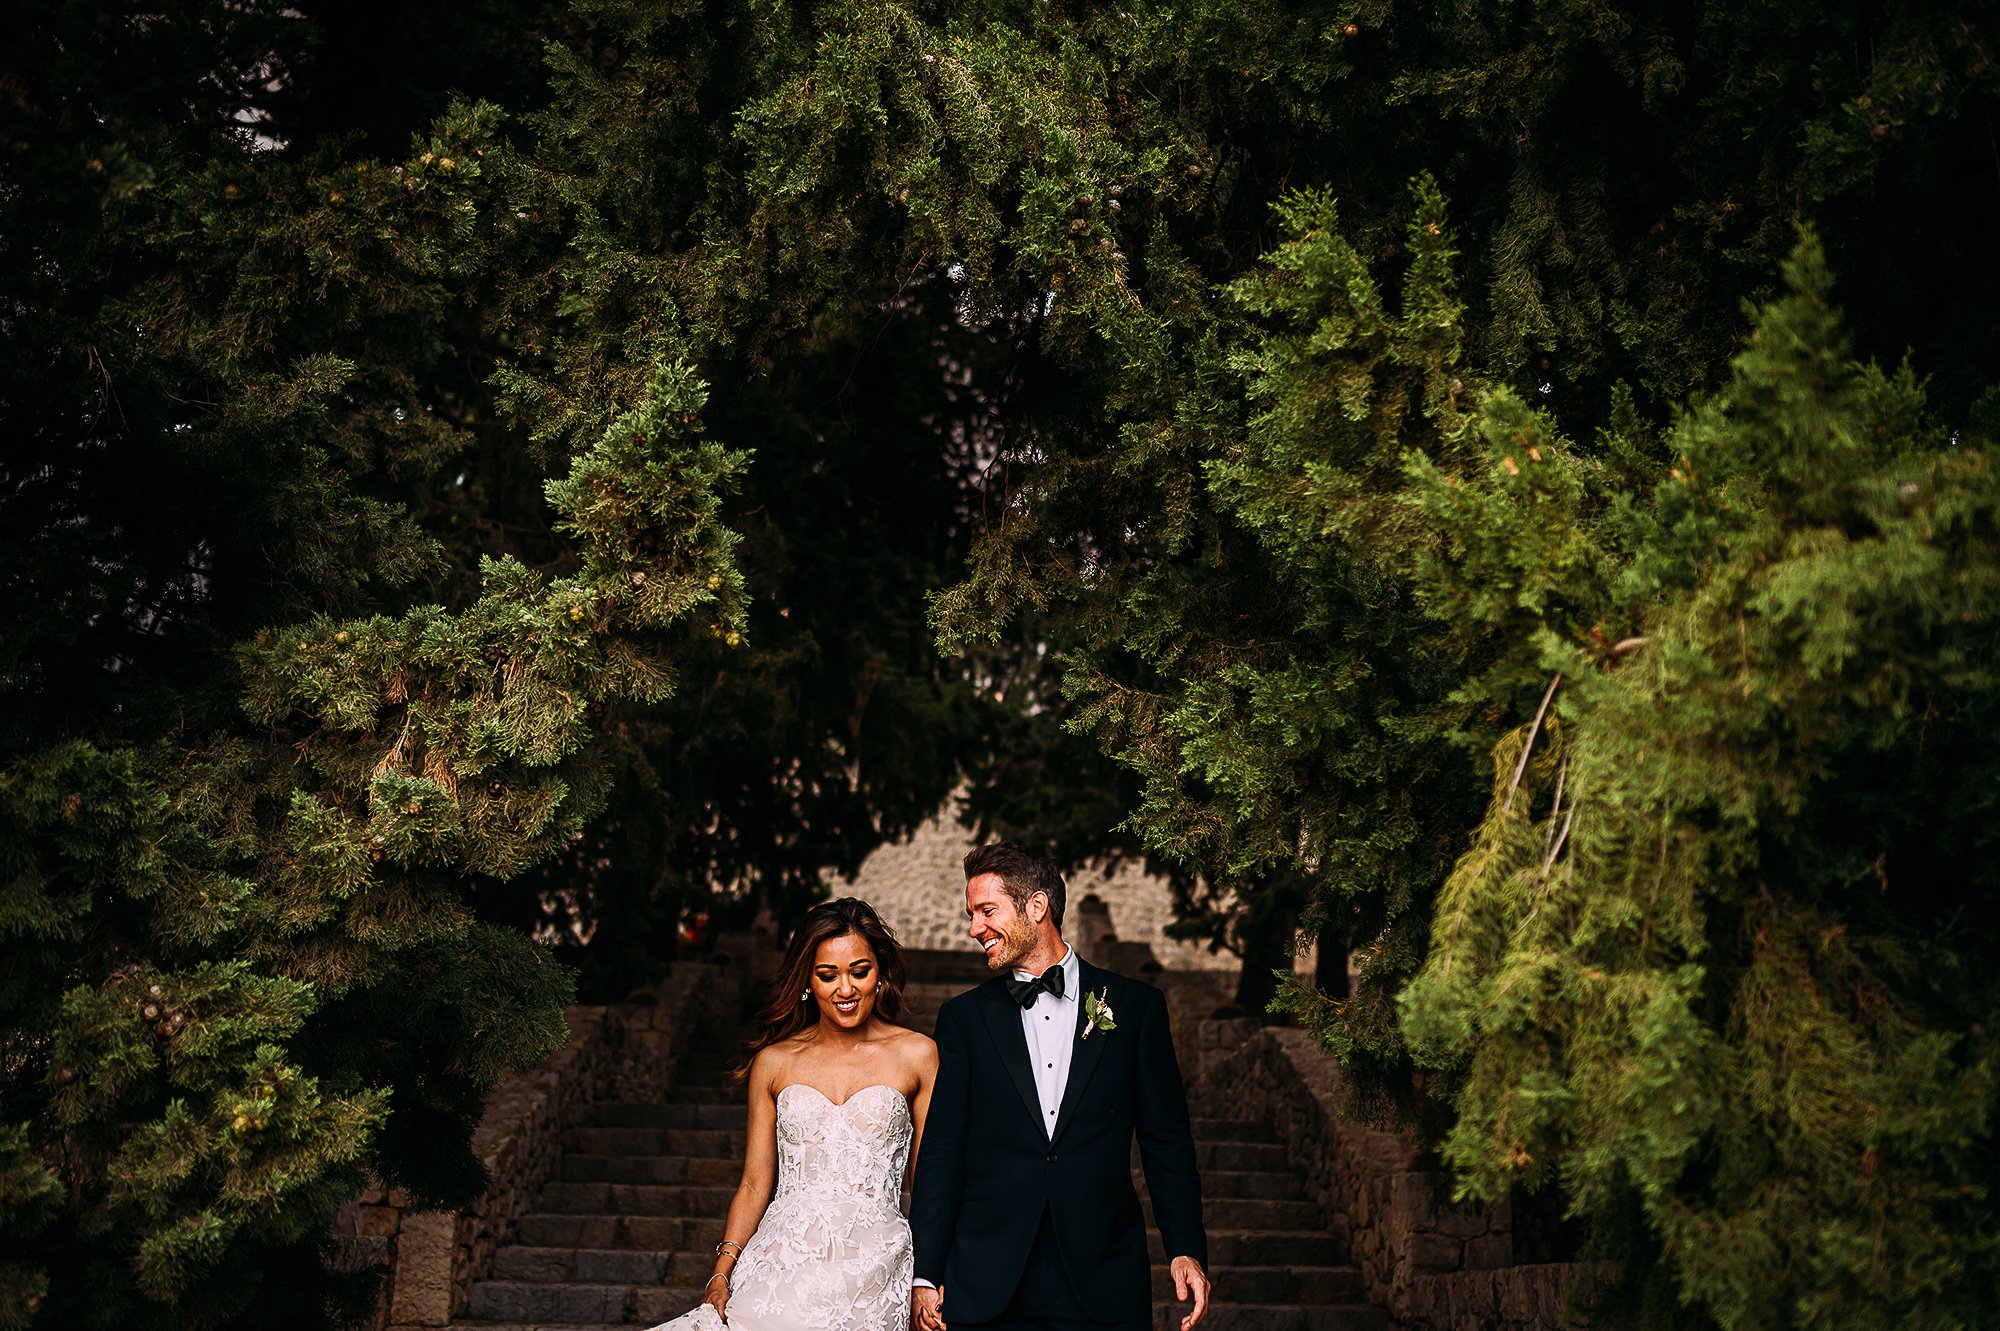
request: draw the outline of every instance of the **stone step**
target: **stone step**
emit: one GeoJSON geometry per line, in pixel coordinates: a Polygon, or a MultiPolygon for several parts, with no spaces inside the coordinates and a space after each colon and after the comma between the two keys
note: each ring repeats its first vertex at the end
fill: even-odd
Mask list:
{"type": "MultiPolygon", "coordinates": [[[[1387,1331],[1389,1324],[1386,1309],[1358,1303],[1326,1307],[1274,1305],[1212,1305],[1200,1331],[1387,1331]]],[[[1154,1331],[1178,1331],[1191,1304],[1158,1302],[1154,1303],[1154,1331]]]]}
{"type": "Polygon", "coordinates": [[[732,1157],[741,1160],[746,1135],[744,1131],[669,1129],[642,1127],[582,1127],[574,1131],[568,1150],[580,1154],[613,1155],[680,1155],[710,1159],[732,1157]]]}
{"type": "Polygon", "coordinates": [[[629,1331],[637,1324],[623,1321],[612,1323],[580,1323],[572,1322],[552,1323],[544,1321],[510,1322],[459,1319],[447,1324],[447,1331],[629,1331]]]}
{"type": "MultiPolygon", "coordinates": [[[[1364,1303],[1337,1303],[1315,1307],[1293,1303],[1239,1303],[1218,1301],[1210,1304],[1202,1326],[1209,1331],[1388,1331],[1388,1312],[1364,1303]]],[[[594,1321],[580,1317],[531,1317],[525,1321],[476,1316],[471,1310],[451,1325],[458,1331],[629,1331],[634,1327],[651,1327],[689,1312],[703,1299],[699,1288],[660,1285],[619,1290],[627,1311],[616,1321],[594,1321]]],[[[508,1307],[548,1307],[548,1303],[497,1291],[485,1294],[481,1285],[474,1285],[478,1310],[508,1307]]],[[[1192,1305],[1156,1298],[1153,1325],[1160,1331],[1180,1331],[1180,1322],[1192,1305]]],[[[570,1307],[580,1312],[614,1303],[614,1299],[593,1303],[588,1299],[557,1300],[553,1307],[570,1307]]]]}
{"type": "MultiPolygon", "coordinates": [[[[650,1285],[670,1284],[698,1288],[696,1277],[705,1277],[711,1266],[708,1253],[509,1245],[497,1251],[492,1276],[495,1283],[650,1285]]],[[[1230,1302],[1273,1302],[1324,1303],[1350,1301],[1361,1296],[1359,1271],[1349,1266],[1216,1266],[1210,1271],[1219,1300],[1230,1302]]],[[[1157,1298],[1171,1298],[1173,1283],[1169,1266],[1153,1266],[1153,1287],[1157,1298]]]]}
{"type": "Polygon", "coordinates": [[[612,1155],[567,1153],[559,1160],[558,1179],[565,1182],[599,1182],[725,1186],[733,1187],[741,1177],[742,1161],[734,1157],[710,1159],[680,1155],[612,1155]]]}
{"type": "Polygon", "coordinates": [[[712,1216],[720,1220],[735,1190],[729,1187],[609,1183],[557,1182],[546,1185],[536,1202],[537,1211],[549,1214],[693,1217],[712,1216]]]}
{"type": "Polygon", "coordinates": [[[651,1326],[691,1310],[702,1298],[700,1289],[694,1285],[552,1283],[492,1280],[472,1284],[464,1319],[473,1323],[628,1324],[651,1326]]]}
{"type": "MultiPolygon", "coordinates": [[[[561,1183],[686,1183],[703,1187],[734,1187],[743,1167],[740,1147],[706,1153],[643,1153],[639,1151],[567,1151],[557,1167],[561,1183]]],[[[1299,1175],[1266,1169],[1224,1169],[1202,1166],[1202,1198],[1207,1199],[1263,1199],[1267,1201],[1298,1201],[1304,1190],[1299,1175]]],[[[628,1141],[637,1148],[652,1144],[654,1137],[625,1138],[621,1133],[654,1133],[655,1129],[581,1129],[592,1136],[578,1139],[578,1145],[616,1145],[616,1141],[628,1141]],[[601,1135],[609,1130],[621,1136],[608,1142],[601,1135]]],[[[1131,1179],[1137,1187],[1144,1187],[1144,1171],[1135,1168],[1131,1179]]],[[[707,1144],[724,1148],[724,1141],[708,1138],[707,1144]]]]}
{"type": "Polygon", "coordinates": [[[600,1104],[591,1110],[584,1124],[590,1128],[661,1129],[743,1131],[746,1122],[747,1110],[744,1096],[740,1095],[728,1103],[600,1104]]]}
{"type": "MultiPolygon", "coordinates": [[[[1203,1331],[1388,1331],[1388,1316],[1382,1308],[1359,1304],[1318,1307],[1212,1304],[1202,1324],[1203,1331]]],[[[666,1306],[658,1315],[634,1311],[629,1320],[609,1322],[552,1321],[548,1320],[508,1321],[460,1319],[449,1324],[451,1331],[629,1331],[679,1316],[692,1309],[699,1300],[698,1292],[685,1291],[686,1305],[666,1301],[682,1293],[670,1290],[662,1300],[666,1306]]],[[[1153,1327],[1158,1331],[1177,1331],[1190,1305],[1170,1302],[1155,1302],[1153,1327]]]]}
{"type": "MultiPolygon", "coordinates": [[[[602,1105],[570,1136],[551,1182],[496,1256],[488,1279],[474,1283],[461,1331],[629,1331],[677,1318],[697,1306],[740,1170],[744,1145],[745,1089],[724,1075],[729,1059],[720,1053],[697,1061],[663,1102],[602,1105]]],[[[1194,1119],[1196,1161],[1201,1172],[1216,1300],[1201,1331],[1388,1331],[1385,1311],[1365,1305],[1365,1290],[1343,1242],[1330,1232],[1269,1123],[1217,1116],[1194,1119]]],[[[905,1024],[928,1031],[939,1005],[988,978],[979,955],[928,953],[913,967],[906,991],[917,1009],[905,1024]]],[[[1144,1201],[1156,1330],[1176,1331],[1189,1306],[1174,1301],[1171,1274],[1151,1223],[1151,1203],[1144,1201]]],[[[1145,1195],[1136,1151],[1134,1185],[1145,1195]]]]}
{"type": "MultiPolygon", "coordinates": [[[[1250,1171],[1204,1170],[1200,1170],[1200,1184],[1204,1203],[1216,1199],[1246,1199],[1301,1200],[1304,1189],[1303,1181],[1296,1173],[1260,1170],[1250,1171]]],[[[1144,1192],[1144,1170],[1135,1168],[1133,1178],[1135,1187],[1144,1192]]]]}
{"type": "MultiPolygon", "coordinates": [[[[1315,1266],[1299,1265],[1243,1266],[1217,1265],[1210,1270],[1215,1301],[1231,1304],[1270,1304],[1323,1305],[1361,1302],[1366,1297],[1359,1269],[1349,1266],[1315,1266]]],[[[1165,1301],[1174,1299],[1174,1283],[1169,1266],[1156,1264],[1152,1269],[1152,1286],[1155,1300],[1165,1301]]]]}
{"type": "Polygon", "coordinates": [[[1272,1126],[1261,1121],[1217,1118],[1195,1118],[1190,1121],[1196,1142],[1272,1144],[1276,1140],[1272,1126]]]}
{"type": "MultiPolygon", "coordinates": [[[[1268,1265],[1338,1266],[1346,1259],[1335,1235],[1321,1229],[1282,1232],[1221,1228],[1211,1223],[1206,1227],[1211,1265],[1252,1267],[1268,1265]]],[[[1147,1237],[1150,1259],[1156,1266],[1167,1261],[1158,1233],[1148,1225],[1147,1237]]]]}
{"type": "Polygon", "coordinates": [[[563,1283],[658,1284],[671,1272],[682,1275],[681,1267],[694,1268],[689,1255],[663,1251],[530,1246],[510,1243],[496,1251],[492,1275],[495,1280],[563,1283]]]}
{"type": "MultiPolygon", "coordinates": [[[[1227,1229],[1291,1232],[1311,1232],[1321,1230],[1323,1223],[1319,1207],[1306,1201],[1204,1197],[1202,1211],[1205,1226],[1227,1229]]],[[[1154,1223],[1150,1198],[1141,1196],[1141,1205],[1148,1227],[1154,1223]]]]}
{"type": "Polygon", "coordinates": [[[723,1235],[723,1214],[719,1208],[712,1216],[698,1219],[635,1215],[581,1215],[534,1212],[522,1216],[515,1224],[514,1240],[528,1246],[663,1251],[675,1254],[710,1254],[723,1235]]]}
{"type": "Polygon", "coordinates": [[[1273,1143],[1206,1141],[1197,1139],[1195,1143],[1196,1162],[1205,1180],[1210,1171],[1290,1171],[1292,1167],[1288,1153],[1283,1146],[1273,1143]]]}
{"type": "MultiPolygon", "coordinates": [[[[641,1250],[707,1260],[722,1235],[723,1218],[721,1211],[702,1217],[597,1214],[593,1215],[529,1213],[516,1223],[515,1242],[533,1248],[641,1250]]],[[[1276,1231],[1210,1227],[1207,1231],[1212,1265],[1250,1268],[1268,1266],[1335,1267],[1346,1259],[1337,1236],[1323,1230],[1276,1231]]],[[[1147,1239],[1151,1262],[1163,1265],[1167,1259],[1157,1233],[1149,1227],[1147,1239]]]]}

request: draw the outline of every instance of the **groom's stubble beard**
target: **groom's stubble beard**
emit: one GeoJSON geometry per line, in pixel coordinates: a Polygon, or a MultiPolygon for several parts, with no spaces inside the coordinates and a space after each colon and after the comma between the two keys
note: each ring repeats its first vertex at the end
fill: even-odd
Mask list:
{"type": "Polygon", "coordinates": [[[1037,928],[1025,914],[1017,914],[1009,926],[1001,930],[1001,946],[986,957],[989,970],[998,971],[1011,969],[1025,956],[1033,950],[1038,940],[1037,928]]]}

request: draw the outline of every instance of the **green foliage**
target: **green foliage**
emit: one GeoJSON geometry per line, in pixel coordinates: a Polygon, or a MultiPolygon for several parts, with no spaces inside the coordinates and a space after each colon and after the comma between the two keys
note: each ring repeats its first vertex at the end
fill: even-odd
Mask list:
{"type": "MultiPolygon", "coordinates": [[[[231,674],[247,698],[248,729],[210,734],[199,748],[110,749],[76,740],[16,761],[4,774],[7,929],[19,957],[8,973],[14,1113],[39,1098],[46,1150],[58,1141],[70,1229],[57,1249],[70,1275],[95,1250],[124,1264],[126,1274],[55,1294],[88,1301],[92,1316],[135,1316],[134,1297],[176,1308],[180,1325],[222,1324],[259,1308],[257,1281],[243,1274],[244,1249],[318,1243],[364,1165],[447,1201],[480,1182],[464,1147],[488,1085],[561,1043],[569,977],[520,938],[473,920],[458,883],[467,870],[506,878],[569,840],[602,800],[605,764],[592,758],[586,716],[598,699],[657,697],[666,687],[666,633],[701,607],[726,636],[739,635],[738,586],[715,494],[741,460],[695,435],[701,385],[674,367],[549,494],[583,548],[582,575],[554,583],[508,560],[488,563],[487,592],[459,614],[428,606],[395,618],[311,621],[239,649],[231,674]],[[666,533],[657,554],[644,552],[642,533],[666,533]]],[[[20,1161],[23,1191],[48,1166],[20,1161]]]]}
{"type": "Polygon", "coordinates": [[[0,640],[7,787],[22,816],[7,831],[5,1016],[11,1079],[0,1122],[21,1124],[45,1163],[9,1179],[64,1189],[58,1215],[9,1229],[23,1260],[6,1315],[68,1325],[311,1326],[352,1311],[366,1291],[317,1269],[318,1236],[365,1169],[445,1205],[483,1184],[467,1145],[487,1086],[556,1043],[573,976],[522,931],[564,940],[598,993],[650,977],[671,953],[682,907],[790,908],[943,801],[975,736],[1013,733],[931,649],[921,594],[947,577],[966,546],[964,483],[994,409],[984,378],[1006,349],[954,320],[963,289],[938,261],[790,263],[762,240],[808,216],[741,193],[746,138],[694,100],[791,60],[760,26],[605,9],[328,10],[188,2],[140,23],[75,5],[58,12],[6,103],[4,400],[11,437],[3,499],[11,537],[0,640]],[[200,1054],[203,1096],[178,1091],[165,1054],[237,1012],[242,995],[180,996],[201,967],[301,985],[294,1026],[200,1054]],[[286,1186],[283,1225],[222,1153],[268,1044],[297,1086],[253,1115],[248,1165],[286,1186]],[[370,21],[405,34],[452,28],[440,66],[363,106],[353,89],[380,84],[380,53],[354,38],[370,21]],[[136,965],[176,1003],[166,1034],[137,1006],[63,1007],[136,965]],[[94,1171],[131,1140],[150,1153],[119,1202],[60,1134],[94,1133],[94,1171]],[[493,74],[468,53],[513,46],[533,24],[547,71],[493,74]],[[55,1087],[91,1089],[92,1118],[59,1129],[55,1087]],[[86,1019],[113,1032],[55,1063],[54,1042],[86,1019]],[[519,97],[508,107],[450,97],[446,82],[519,97]],[[933,388],[946,367],[959,384],[943,410],[933,388]]]}
{"type": "Polygon", "coordinates": [[[333,1212],[372,1175],[442,1205],[460,1205],[485,1184],[468,1144],[490,1086],[560,1044],[574,976],[521,934],[478,918],[472,887],[511,878],[573,844],[607,798],[604,707],[660,699],[693,641],[741,641],[745,592],[720,504],[745,458],[702,435],[705,387],[685,365],[661,358],[533,499],[553,514],[567,567],[466,557],[449,495],[490,432],[465,369],[466,311],[507,237],[486,192],[505,182],[492,108],[454,107],[400,166],[359,158],[331,139],[277,151],[252,137],[270,64],[306,36],[298,15],[262,6],[184,4],[140,23],[72,6],[13,86],[6,210],[4,401],[9,425],[0,822],[1,1187],[10,1263],[0,1275],[0,1320],[11,1326],[316,1326],[347,1319],[366,1305],[369,1280],[320,1270],[333,1212]],[[481,584],[461,594],[453,570],[462,558],[481,584]]]}
{"type": "MultiPolygon", "coordinates": [[[[1783,747],[1795,732],[1831,744],[1835,717],[1871,736],[1907,717],[1937,746],[1945,681],[1902,680],[1904,655],[1975,660],[1971,646],[1932,644],[1945,619],[1875,623],[1852,604],[1864,575],[1820,549],[1746,548],[1752,514],[1858,542],[1878,517],[1852,513],[1872,465],[1941,466],[1937,421],[1972,422],[1995,375],[1968,292],[1993,293],[1992,251],[1962,224],[1961,188],[1993,195],[1968,117],[1993,103],[1992,69],[1972,26],[1910,7],[1621,10],[1543,3],[1521,8],[1413,6],[1312,13],[1173,5],[1112,25],[1048,14],[1046,44],[1076,43],[1108,107],[1103,131],[1137,149],[1157,116],[1183,125],[1184,156],[1118,180],[1127,206],[1169,177],[1195,186],[1109,227],[1132,265],[1126,305],[1106,307],[1043,247],[1042,388],[987,491],[994,506],[963,581],[933,602],[945,643],[983,643],[1031,623],[1059,654],[1078,723],[1142,782],[1130,830],[1213,879],[1190,924],[1244,935],[1302,918],[1329,946],[1356,942],[1362,986],[1349,998],[1289,989],[1284,999],[1347,1063],[1363,1099],[1417,1111],[1487,1196],[1517,1182],[1567,1186],[1615,1245],[1648,1318],[1763,1324],[1902,1316],[1962,1319],[1987,1258],[1950,1256],[1922,1277],[1835,1240],[1837,1179],[1725,1227],[1718,1215],[1821,1158],[1861,1159],[1856,1140],[1726,1106],[1727,1139],[1675,1127],[1669,1108],[1686,1085],[1733,1072],[1688,1052],[1729,1025],[1712,968],[1681,955],[1588,1006],[1569,991],[1603,946],[1691,947],[1758,931],[1694,908],[1699,893],[1740,891],[1748,850],[1707,835],[1726,814],[1769,836],[1782,820],[1737,783],[1772,783],[1791,800],[1819,757],[1783,747]],[[1678,899],[1592,887],[1601,918],[1520,904],[1605,831],[1566,823],[1579,780],[1588,680],[1640,680],[1676,688],[1672,718],[1632,704],[1600,726],[1618,779],[1693,806],[1674,823],[1705,849],[1680,870],[1678,899]],[[1798,639],[1764,647],[1807,681],[1866,665],[1811,721],[1766,712],[1717,730],[1723,687],[1674,654],[1664,616],[1708,587],[1718,555],[1814,570],[1787,593],[1798,639]],[[1908,377],[1862,373],[1867,409],[1829,403],[1850,356],[1807,302],[1761,332],[1729,381],[1745,297],[1764,295],[1803,218],[1826,238],[1865,347],[1891,360],[1914,346],[1935,406],[1926,418],[1908,377]],[[1541,945],[1500,981],[1473,960],[1522,921],[1541,945]],[[1755,404],[1778,447],[1755,450],[1724,424],[1755,404]],[[1466,750],[1491,752],[1498,783],[1487,819],[1466,750]],[[1561,1062],[1586,1035],[1604,1041],[1595,1081],[1561,1062]],[[1465,886],[1510,883],[1512,915],[1465,886]],[[1517,1142],[1523,1124],[1543,1124],[1560,1142],[1517,1142]],[[1826,440],[1866,452],[1830,469],[1826,440]],[[1905,240],[1946,216],[1931,245],[1905,240]]],[[[1937,1196],[1965,1198],[1954,1219],[1913,1206],[1911,1227],[1874,1252],[1980,1251],[1988,1221],[1974,1181],[1992,1156],[1990,1084],[1964,1033],[1992,1029],[1984,990],[1960,1003],[1904,996],[1910,1045],[1932,1036],[1964,1056],[1947,1100],[1963,1112],[1924,1146],[1937,1196]]],[[[1912,973],[1949,974],[1991,945],[1989,925],[1942,912],[1887,927],[1859,907],[1796,912],[1778,896],[1791,936],[1929,938],[1912,973]]],[[[1881,844],[1833,857],[1821,840],[1869,839],[1824,811],[1784,843],[1812,882],[1870,882],[1881,844]]],[[[1843,1048],[1863,1049],[1911,1095],[1922,1084],[1886,1038],[1823,1042],[1832,1076],[1868,1086],[1843,1048]]],[[[1910,784],[1895,823],[1906,846],[1961,795],[1910,784]]],[[[1915,577],[1915,553],[1885,542],[1855,557],[1885,579],[1915,577]]],[[[1759,645],[1715,610],[1708,671],[1759,645]]],[[[1839,796],[1872,808],[1859,754],[1841,754],[1839,796]]],[[[1600,849],[1630,848],[1632,880],[1662,843],[1632,833],[1600,849]]],[[[1958,871],[1926,859],[1912,871],[1928,899],[1958,871]]],[[[1976,543],[1943,563],[1968,578],[1992,560],[1976,543]]],[[[1809,706],[1806,682],[1773,685],[1786,706],[1809,706]]],[[[1913,606],[1950,599],[1909,584],[1913,606]]]]}
{"type": "Polygon", "coordinates": [[[907,15],[858,6],[822,53],[814,30],[775,10],[719,16],[623,5],[576,6],[548,50],[548,103],[520,122],[511,151],[486,160],[498,204],[524,222],[493,271],[493,299],[519,352],[495,366],[496,404],[554,455],[574,450],[603,430],[607,413],[642,389],[656,357],[684,357],[714,386],[703,416],[718,437],[752,446],[757,458],[724,502],[746,595],[743,625],[691,643],[680,687],[660,704],[612,708],[614,782],[607,811],[572,849],[535,872],[536,893],[482,893],[486,916],[590,937],[573,955],[598,994],[648,978],[673,947],[682,910],[789,914],[822,889],[828,869],[850,872],[883,840],[912,830],[945,800],[978,736],[995,732],[993,709],[929,645],[922,594],[949,577],[966,549],[965,481],[994,408],[985,379],[1006,348],[955,318],[963,292],[942,261],[892,224],[890,196],[860,179],[882,161],[849,155],[850,130],[884,128],[880,114],[845,102],[889,96],[869,72],[910,29],[907,15]],[[813,158],[764,159],[765,128],[780,120],[818,135],[813,158]],[[815,71],[811,120],[795,120],[803,62],[815,71]],[[782,185],[776,173],[811,173],[812,187],[782,185]]]}
{"type": "Polygon", "coordinates": [[[965,782],[981,820],[1082,856],[1143,853],[1174,865],[1185,931],[1244,953],[1243,1000],[1262,1006],[1299,924],[1360,964],[1353,994],[1292,984],[1281,1000],[1344,1058],[1363,1102],[1425,1116],[1472,1187],[1549,1177],[1587,1201],[1651,1317],[1760,1324],[1957,1315],[1959,1292],[1990,1271],[1990,993],[1975,964],[1992,922],[1939,885],[1980,882],[1982,709],[1987,515],[1977,452],[1994,364],[1991,7],[1266,4],[1015,5],[275,4],[178,0],[140,20],[66,4],[22,40],[0,111],[0,403],[10,436],[0,495],[11,543],[0,585],[0,932],[0,1133],[3,1322],[199,1325],[320,1325],[357,1296],[318,1271],[309,1238],[364,1166],[446,1202],[479,1186],[466,1144],[483,1086],[552,1041],[569,976],[524,935],[560,938],[600,994],[658,967],[684,908],[789,910],[965,782]],[[1863,355],[1922,366],[1929,379],[1852,369],[1808,260],[1746,346],[1743,302],[1765,299],[1803,220],[1823,238],[1863,355]],[[1586,869],[1590,902],[1520,903],[1586,869]],[[1875,1163],[1798,1182],[1786,1170],[1816,1158],[1875,1163]],[[1692,1081],[1686,1124],[1660,1116],[1692,1081]]]}
{"type": "Polygon", "coordinates": [[[1574,448],[1544,434],[1533,468],[1500,466],[1519,408],[1496,401],[1510,433],[1488,438],[1488,462],[1460,484],[1423,474],[1418,502],[1450,551],[1426,568],[1442,603],[1503,628],[1512,650],[1559,682],[1546,718],[1497,746],[1488,813],[1439,897],[1429,959],[1399,998],[1417,1059],[1444,1075],[1458,1114],[1443,1147],[1466,1192],[1496,1198],[1520,1181],[1561,1180],[1577,1212],[1606,1217],[1632,1205],[1667,1261],[1622,1292],[1688,1326],[1979,1326],[2000,1265],[2000,1234],[1991,1199],[1995,1104],[2000,1104],[1999,990],[1981,961],[2000,941],[1991,895],[1995,621],[2000,608],[1999,500],[1985,438],[1943,444],[1912,375],[1851,362],[1818,246],[1807,242],[1787,268],[1788,293],[1763,310],[1723,392],[1683,416],[1663,442],[1677,465],[1653,492],[1587,505],[1574,448]],[[1525,575],[1506,597],[1490,593],[1502,547],[1528,565],[1586,546],[1606,555],[1557,601],[1525,575]],[[1577,628],[1589,605],[1634,632],[1628,650],[1594,658],[1577,628]],[[1511,537],[1530,526],[1559,533],[1523,549],[1511,537]]]}
{"type": "MultiPolygon", "coordinates": [[[[1359,1061],[1396,1057],[1382,988],[1421,948],[1421,921],[1409,936],[1412,890],[1438,855],[1439,829],[1462,812],[1466,792],[1415,739],[1433,732],[1459,645],[1434,638],[1398,575],[1416,533],[1393,502],[1405,451],[1433,442],[1448,457],[1459,431],[1456,382],[1460,309],[1451,287],[1452,240],[1434,183],[1418,182],[1399,314],[1339,228],[1331,201],[1321,194],[1296,195],[1281,206],[1282,235],[1266,266],[1226,288],[1231,305],[1258,320],[1242,345],[1204,375],[1218,396],[1239,383],[1248,410],[1239,434],[1214,398],[1181,415],[1190,453],[1214,450],[1186,485],[1208,531],[1165,556],[1136,562],[1119,591],[1131,618],[1092,625],[1121,635],[1086,656],[1074,651],[1066,688],[1084,702],[1077,721],[1145,781],[1135,821],[1169,855],[1214,869],[1223,884],[1276,878],[1264,887],[1341,943],[1358,931],[1378,948],[1362,996],[1335,1009],[1303,989],[1289,997],[1359,1061]]],[[[1258,922],[1284,936],[1291,926],[1282,915],[1258,922]]]]}

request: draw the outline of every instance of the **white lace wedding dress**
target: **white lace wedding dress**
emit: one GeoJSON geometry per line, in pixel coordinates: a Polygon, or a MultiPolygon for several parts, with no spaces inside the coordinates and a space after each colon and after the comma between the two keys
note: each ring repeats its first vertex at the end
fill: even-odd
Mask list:
{"type": "MultiPolygon", "coordinates": [[[[726,1318],[729,1331],[908,1331],[913,1267],[911,1232],[899,1204],[914,1128],[907,1103],[895,1087],[873,1084],[837,1105],[811,1087],[795,1083],[780,1090],[776,1099],[777,1177],[772,1201],[732,1270],[726,1318]]],[[[725,1323],[705,1302],[692,1312],[652,1331],[718,1331],[725,1323]]]]}

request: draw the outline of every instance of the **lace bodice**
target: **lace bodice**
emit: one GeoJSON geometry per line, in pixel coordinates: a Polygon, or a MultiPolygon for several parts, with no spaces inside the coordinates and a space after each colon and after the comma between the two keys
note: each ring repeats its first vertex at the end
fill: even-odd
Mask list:
{"type": "MultiPolygon", "coordinates": [[[[732,1272],[727,1331],[907,1331],[913,1261],[910,1229],[899,1208],[915,1124],[902,1093],[885,1084],[867,1086],[837,1105],[812,1087],[795,1082],[776,1094],[777,1177],[772,1201],[732,1272]]],[[[653,1331],[720,1331],[724,1323],[705,1305],[653,1331]]]]}
{"type": "Polygon", "coordinates": [[[914,1125],[903,1096],[892,1086],[877,1084],[858,1091],[838,1105],[810,1086],[796,1082],[783,1088],[777,1095],[778,1171],[775,1198],[822,1198],[841,1201],[871,1200],[885,1211],[898,1211],[914,1125]]]}

